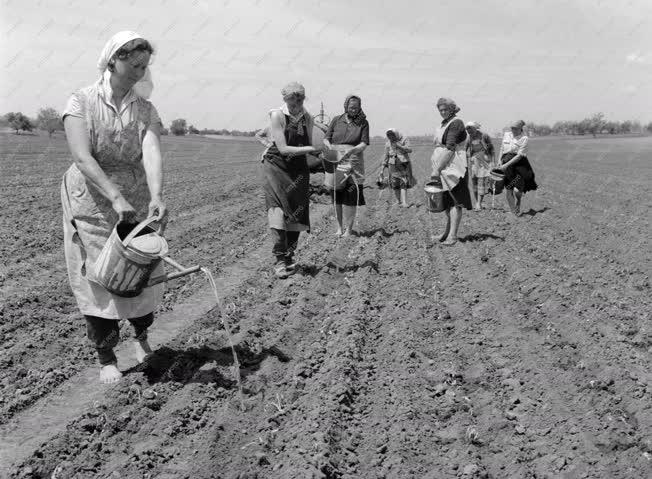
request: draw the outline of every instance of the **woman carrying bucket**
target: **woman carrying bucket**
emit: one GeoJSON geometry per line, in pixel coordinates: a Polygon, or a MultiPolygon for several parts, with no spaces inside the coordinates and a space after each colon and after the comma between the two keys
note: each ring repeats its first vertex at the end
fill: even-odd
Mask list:
{"type": "Polygon", "coordinates": [[[463,121],[455,116],[461,110],[451,98],[440,98],[437,103],[438,110],[443,119],[440,126],[435,135],[435,148],[431,159],[432,163],[432,179],[441,181],[441,186],[444,191],[442,199],[447,221],[444,233],[439,237],[439,241],[448,246],[456,243],[458,230],[462,215],[462,208],[472,209],[471,197],[468,186],[468,174],[466,154],[466,147],[467,135],[463,121]]]}
{"type": "Polygon", "coordinates": [[[285,104],[279,108],[270,111],[270,137],[272,143],[263,154],[264,187],[268,221],[273,240],[272,252],[275,257],[274,273],[277,278],[284,279],[295,272],[294,255],[301,231],[310,231],[309,210],[309,172],[306,154],[317,154],[324,150],[324,145],[311,146],[313,119],[304,107],[305,89],[300,83],[292,82],[284,87],[281,92],[285,104]]]}
{"type": "Polygon", "coordinates": [[[476,122],[469,122],[465,124],[468,135],[467,150],[467,155],[470,165],[473,190],[474,210],[481,210],[484,197],[489,193],[490,185],[490,173],[495,161],[495,151],[490,136],[480,130],[481,125],[476,122]]]}
{"type": "Polygon", "coordinates": [[[416,181],[412,173],[412,168],[409,154],[412,152],[408,139],[402,135],[395,129],[388,129],[386,133],[387,141],[385,147],[385,154],[382,166],[389,168],[389,183],[394,192],[396,199],[396,204],[406,208],[410,206],[407,201],[407,189],[414,187],[416,181]]]}
{"type": "Polygon", "coordinates": [[[350,236],[353,232],[353,227],[357,212],[357,207],[365,205],[363,190],[364,176],[364,161],[363,152],[369,144],[369,124],[362,109],[360,96],[354,95],[348,95],[344,102],[344,113],[333,118],[325,135],[324,143],[329,150],[337,152],[339,163],[335,173],[326,174],[325,184],[332,187],[333,191],[338,227],[336,234],[340,236],[350,236]],[[344,176],[337,173],[345,171],[344,176]],[[330,184],[328,180],[330,175],[330,184]]]}
{"type": "Polygon", "coordinates": [[[136,358],[140,363],[150,351],[146,331],[153,321],[153,312],[162,299],[163,285],[146,288],[137,296],[128,298],[117,296],[93,281],[96,262],[116,223],[136,222],[139,216],[155,216],[163,225],[167,218],[167,209],[162,197],[162,161],[159,142],[160,119],[155,108],[147,99],[151,93],[153,85],[148,67],[153,50],[151,44],[135,32],[123,31],[113,36],[104,47],[98,62],[100,77],[97,82],[76,92],[69,98],[62,116],[73,163],[64,175],[61,190],[65,254],[69,280],[79,308],[86,319],[87,335],[96,348],[100,364],[100,380],[105,383],[117,382],[121,376],[113,349],[119,342],[119,319],[128,319],[134,327],[136,358]]]}
{"type": "Polygon", "coordinates": [[[526,123],[522,120],[514,121],[510,126],[510,131],[504,133],[500,152],[501,166],[497,167],[504,172],[504,185],[506,198],[509,208],[517,217],[522,215],[520,210],[522,195],[529,191],[536,190],[538,186],[535,180],[535,175],[533,170],[527,157],[528,149],[528,138],[524,133],[523,129],[526,123]]]}

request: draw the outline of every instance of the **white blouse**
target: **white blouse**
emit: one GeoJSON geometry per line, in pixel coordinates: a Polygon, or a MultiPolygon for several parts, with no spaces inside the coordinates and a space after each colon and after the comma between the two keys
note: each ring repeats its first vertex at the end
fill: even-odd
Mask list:
{"type": "Polygon", "coordinates": [[[511,131],[504,132],[501,148],[501,156],[507,153],[514,153],[523,156],[527,157],[528,149],[528,138],[525,134],[521,134],[515,137],[511,131]]]}

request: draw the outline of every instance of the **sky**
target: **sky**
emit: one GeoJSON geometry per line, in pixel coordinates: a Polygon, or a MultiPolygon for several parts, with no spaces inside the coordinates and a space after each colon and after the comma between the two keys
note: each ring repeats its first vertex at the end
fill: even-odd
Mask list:
{"type": "Polygon", "coordinates": [[[460,107],[460,119],[482,123],[484,131],[498,132],[514,119],[551,124],[558,120],[578,120],[602,111],[608,120],[652,122],[652,0],[522,0],[514,1],[420,0],[320,0],[185,0],[0,0],[0,114],[17,110],[34,117],[39,108],[50,106],[61,112],[70,93],[98,80],[97,59],[106,41],[119,30],[135,30],[157,48],[151,67],[155,88],[151,99],[167,126],[174,118],[183,118],[198,128],[253,130],[267,125],[269,110],[282,104],[280,89],[289,81],[298,81],[306,87],[308,111],[318,113],[321,101],[328,116],[341,113],[343,100],[349,92],[359,94],[373,135],[381,135],[390,127],[409,135],[432,134],[441,121],[435,106],[438,97],[452,97],[460,107]]]}

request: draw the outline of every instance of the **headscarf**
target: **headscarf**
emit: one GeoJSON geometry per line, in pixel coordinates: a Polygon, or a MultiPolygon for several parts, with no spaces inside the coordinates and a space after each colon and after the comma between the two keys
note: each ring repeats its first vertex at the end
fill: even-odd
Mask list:
{"type": "MultiPolygon", "coordinates": [[[[399,141],[403,140],[403,136],[399,131],[394,128],[390,128],[386,130],[386,137],[390,132],[393,133],[396,139],[396,142],[401,142],[399,141]]],[[[388,137],[388,141],[389,143],[389,139],[388,137]]]]}
{"type": "MultiPolygon", "coordinates": [[[[133,40],[140,39],[144,39],[141,35],[132,31],[120,31],[108,40],[103,49],[98,60],[97,66],[104,81],[110,81],[111,73],[108,69],[109,62],[118,50],[127,43],[133,40]]],[[[143,78],[134,85],[132,89],[137,96],[146,99],[150,97],[153,90],[153,83],[151,73],[149,67],[147,67],[143,78]]]]}
{"type": "Polygon", "coordinates": [[[477,122],[473,121],[470,121],[466,123],[465,127],[472,127],[476,129],[476,130],[480,130],[481,126],[482,125],[477,122]]]}
{"type": "Polygon", "coordinates": [[[344,104],[344,113],[348,116],[347,110],[349,102],[353,99],[357,99],[360,104],[360,109],[358,113],[354,118],[349,117],[351,121],[355,124],[359,126],[363,123],[366,118],[366,115],[362,109],[362,105],[361,98],[357,95],[351,94],[346,97],[344,104]]]}
{"type": "Polygon", "coordinates": [[[460,108],[456,105],[455,101],[449,98],[448,98],[443,97],[438,99],[436,106],[438,107],[442,105],[444,105],[448,106],[451,111],[455,114],[459,112],[460,108]]]}
{"type": "Polygon", "coordinates": [[[282,88],[281,93],[284,100],[289,97],[296,95],[299,95],[305,97],[305,90],[304,86],[297,82],[291,82],[282,88]]]}
{"type": "Polygon", "coordinates": [[[407,140],[399,131],[394,128],[391,128],[386,131],[386,137],[389,132],[392,132],[397,140],[393,143],[387,138],[385,147],[388,149],[389,154],[393,157],[399,155],[409,160],[409,155],[402,151],[398,151],[395,147],[397,144],[402,146],[406,146],[407,140]]]}

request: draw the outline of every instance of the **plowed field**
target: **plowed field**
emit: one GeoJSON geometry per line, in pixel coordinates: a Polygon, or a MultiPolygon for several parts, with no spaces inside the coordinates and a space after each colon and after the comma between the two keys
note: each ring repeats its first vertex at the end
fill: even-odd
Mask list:
{"type": "Polygon", "coordinates": [[[444,227],[444,215],[428,214],[423,205],[422,186],[429,173],[430,145],[416,146],[413,161],[420,184],[410,192],[413,208],[392,207],[391,192],[375,188],[374,179],[383,144],[373,144],[366,154],[369,177],[356,237],[337,239],[329,198],[313,194],[312,233],[300,239],[298,274],[283,282],[273,278],[256,143],[195,138],[164,138],[167,202],[172,214],[167,233],[172,258],[185,265],[202,264],[215,274],[223,304],[222,318],[203,275],[171,281],[150,336],[155,354],[139,366],[132,357],[127,324],[117,353],[125,378],[117,385],[99,385],[94,352],[85,337],[85,325],[68,286],[63,254],[59,183],[70,161],[64,139],[2,135],[0,157],[0,476],[14,478],[608,478],[652,478],[652,329],[650,300],[652,139],[533,140],[531,157],[540,189],[525,196],[523,218],[507,213],[502,194],[492,209],[464,213],[458,244],[446,248],[430,238],[444,227]],[[232,356],[221,319],[229,322],[240,364],[241,388],[236,384],[232,356]]]}

